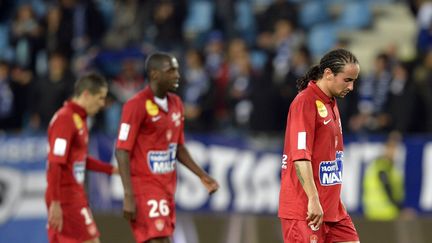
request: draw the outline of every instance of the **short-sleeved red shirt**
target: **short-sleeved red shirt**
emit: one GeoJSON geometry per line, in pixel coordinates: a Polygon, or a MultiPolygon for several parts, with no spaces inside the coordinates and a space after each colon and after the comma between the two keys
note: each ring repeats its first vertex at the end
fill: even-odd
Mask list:
{"type": "Polygon", "coordinates": [[[307,215],[307,209],[308,201],[307,196],[296,174],[294,161],[301,160],[307,160],[311,161],[314,180],[318,191],[320,202],[324,212],[324,221],[338,221],[346,217],[347,213],[342,203],[340,198],[342,179],[343,157],[343,145],[342,130],[339,112],[336,101],[325,95],[312,80],[306,89],[299,93],[292,103],[288,114],[281,174],[281,186],[279,200],[279,217],[289,219],[305,220],[307,215]]]}
{"type": "Polygon", "coordinates": [[[123,149],[129,151],[132,186],[135,195],[152,194],[152,193],[168,195],[173,197],[176,185],[176,157],[177,145],[184,144],[184,135],[183,131],[184,125],[183,110],[183,106],[179,97],[171,92],[167,94],[168,111],[164,110],[155,103],[154,99],[154,95],[151,88],[147,87],[124,104],[121,119],[117,143],[117,149],[123,149]]]}
{"type": "MultiPolygon", "coordinates": [[[[86,123],[87,112],[82,107],[71,101],[67,101],[63,107],[56,112],[51,121],[48,128],[48,141],[49,145],[48,158],[48,167],[52,163],[57,163],[64,164],[61,171],[60,194],[59,200],[63,204],[73,204],[79,206],[84,206],[88,205],[83,183],[85,178],[88,137],[88,129],[86,123]]],[[[48,183],[46,194],[46,199],[49,206],[52,199],[52,190],[51,179],[48,173],[47,179],[48,183]]]]}

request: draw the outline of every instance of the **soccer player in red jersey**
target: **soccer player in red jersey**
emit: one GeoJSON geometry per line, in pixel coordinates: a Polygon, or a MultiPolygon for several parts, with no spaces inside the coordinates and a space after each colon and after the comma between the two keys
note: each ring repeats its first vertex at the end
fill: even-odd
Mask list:
{"type": "Polygon", "coordinates": [[[48,138],[49,148],[48,155],[47,178],[48,184],[45,197],[48,210],[48,237],[50,243],[99,243],[99,233],[91,213],[84,189],[84,181],[86,169],[110,174],[118,172],[117,168],[93,158],[88,155],[88,129],[86,123],[87,116],[95,115],[104,105],[108,90],[108,86],[104,78],[96,74],[89,74],[82,77],[76,82],[72,99],[66,102],[54,115],[48,127],[48,138]]]}
{"type": "Polygon", "coordinates": [[[287,120],[284,151],[282,160],[281,181],[278,216],[280,217],[284,242],[288,243],[310,243],[359,242],[359,238],[355,228],[340,198],[342,179],[343,157],[343,145],[342,128],[336,98],[342,98],[353,90],[354,82],[358,77],[360,69],[357,58],[349,51],[342,49],[338,49],[329,52],[322,57],[319,64],[314,66],[301,78],[297,82],[299,93],[291,104],[287,120]]]}
{"type": "Polygon", "coordinates": [[[136,242],[168,243],[175,227],[175,203],[174,196],[176,185],[176,160],[180,162],[200,178],[202,183],[211,194],[219,188],[218,183],[199,167],[191,157],[184,144],[184,113],[181,99],[171,92],[178,88],[180,76],[178,70],[179,66],[176,58],[166,53],[158,52],[149,56],[146,61],[146,71],[150,84],[125,103],[123,107],[116,151],[116,155],[119,165],[120,174],[124,190],[124,202],[123,206],[124,216],[130,222],[136,242]]]}

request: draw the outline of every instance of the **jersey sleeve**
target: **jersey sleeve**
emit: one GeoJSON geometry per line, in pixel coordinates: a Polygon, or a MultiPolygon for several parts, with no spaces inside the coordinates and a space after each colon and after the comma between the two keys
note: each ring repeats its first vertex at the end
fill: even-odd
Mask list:
{"type": "Polygon", "coordinates": [[[139,129],[144,118],[144,114],[143,107],[145,106],[140,107],[138,102],[136,101],[133,102],[129,101],[123,107],[118,135],[116,149],[123,149],[129,151],[133,148],[138,134],[139,129]]]}
{"type": "Polygon", "coordinates": [[[90,156],[88,156],[86,160],[86,169],[93,170],[91,171],[101,172],[106,174],[111,175],[113,171],[113,166],[109,164],[99,160],[90,156]]]}
{"type": "Polygon", "coordinates": [[[49,130],[48,141],[49,145],[48,160],[50,162],[60,163],[63,164],[67,163],[67,158],[68,160],[70,149],[71,151],[71,146],[74,136],[76,132],[76,128],[74,124],[71,116],[65,114],[63,115],[59,115],[52,120],[49,130]]]}
{"type": "Polygon", "coordinates": [[[316,115],[316,108],[314,105],[313,101],[305,99],[301,99],[292,103],[289,114],[288,119],[287,130],[288,136],[285,136],[290,140],[285,142],[290,145],[285,153],[289,155],[291,161],[303,160],[307,160],[311,161],[313,151],[312,150],[314,142],[315,137],[316,115]]]}

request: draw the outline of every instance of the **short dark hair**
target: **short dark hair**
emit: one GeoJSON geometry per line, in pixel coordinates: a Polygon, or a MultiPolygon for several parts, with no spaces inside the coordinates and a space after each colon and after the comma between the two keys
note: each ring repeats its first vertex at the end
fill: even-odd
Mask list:
{"type": "Polygon", "coordinates": [[[147,57],[147,58],[145,62],[145,70],[147,74],[152,70],[159,70],[163,67],[162,66],[163,61],[170,60],[174,56],[170,54],[165,52],[156,52],[151,54],[147,57]]]}
{"type": "Polygon", "coordinates": [[[355,55],[349,51],[344,49],[336,49],[329,52],[322,57],[319,64],[314,66],[302,77],[297,80],[297,87],[299,91],[300,91],[306,88],[310,80],[317,80],[323,77],[324,69],[329,68],[335,75],[343,71],[346,64],[358,64],[358,61],[355,55]]]}
{"type": "Polygon", "coordinates": [[[80,96],[83,92],[83,91],[88,90],[92,95],[96,94],[100,91],[102,87],[108,87],[108,84],[105,78],[101,75],[97,73],[90,73],[85,75],[84,75],[78,79],[75,83],[73,96],[76,97],[80,96]]]}

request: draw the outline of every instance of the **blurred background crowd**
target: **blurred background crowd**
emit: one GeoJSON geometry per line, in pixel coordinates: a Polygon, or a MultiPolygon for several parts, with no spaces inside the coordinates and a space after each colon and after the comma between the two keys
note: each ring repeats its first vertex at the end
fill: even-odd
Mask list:
{"type": "Polygon", "coordinates": [[[88,71],[97,70],[109,79],[110,91],[106,109],[95,119],[93,128],[111,135],[116,134],[122,104],[146,85],[143,67],[145,57],[154,50],[171,51],[180,61],[182,78],[179,93],[184,99],[186,126],[188,132],[260,135],[283,135],[289,106],[297,91],[295,81],[328,50],[338,47],[350,48],[359,57],[362,70],[354,92],[339,102],[345,133],[385,133],[392,130],[398,130],[403,133],[432,133],[432,2],[425,0],[398,1],[391,0],[172,0],[4,0],[0,2],[0,130],[13,133],[34,133],[45,131],[52,115],[71,94],[76,77],[88,71]],[[378,28],[379,19],[391,18],[385,10],[396,5],[404,10],[415,27],[407,35],[403,25],[386,27],[388,42],[372,39],[365,45],[364,36],[378,28]],[[355,47],[360,40],[364,45],[355,47]]]}

